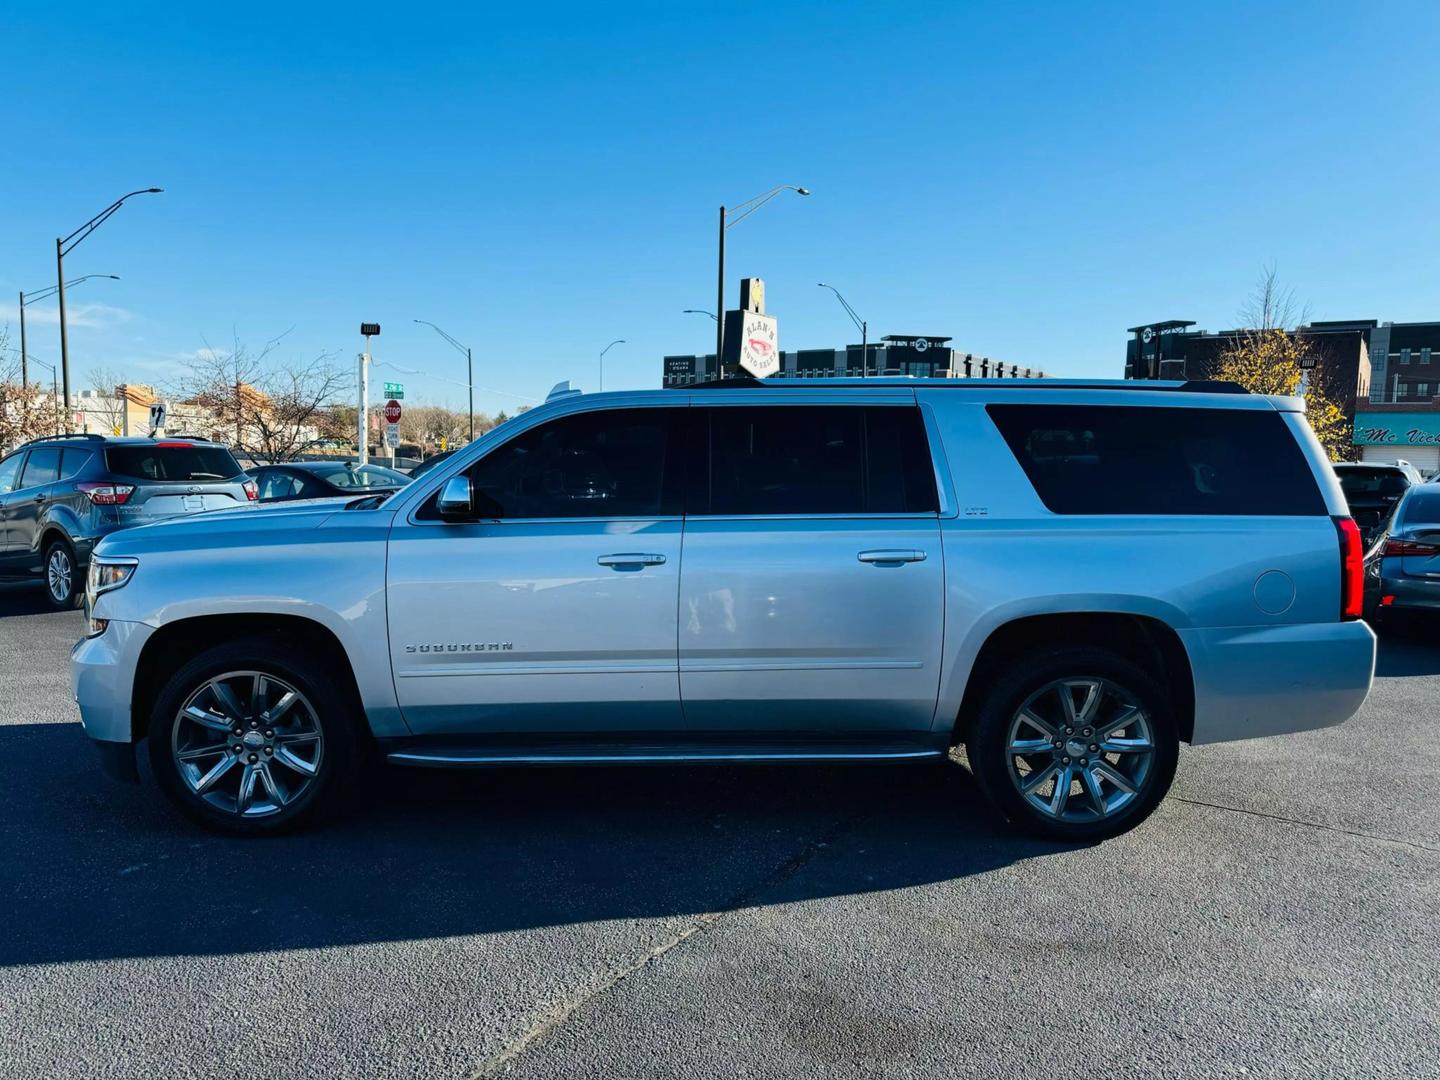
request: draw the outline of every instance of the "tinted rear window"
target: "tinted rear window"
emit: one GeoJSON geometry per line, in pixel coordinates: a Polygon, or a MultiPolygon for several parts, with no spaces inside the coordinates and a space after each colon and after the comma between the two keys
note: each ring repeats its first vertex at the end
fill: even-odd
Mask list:
{"type": "Polygon", "coordinates": [[[1386,468],[1347,468],[1335,470],[1347,500],[1357,497],[1396,496],[1404,493],[1410,485],[1409,479],[1398,470],[1386,468]]]}
{"type": "Polygon", "coordinates": [[[156,481],[211,482],[238,478],[243,471],[229,450],[220,446],[198,445],[131,444],[107,447],[105,452],[107,466],[110,472],[124,477],[156,481]]]}
{"type": "Polygon", "coordinates": [[[1405,500],[1403,506],[1403,520],[1406,525],[1425,524],[1440,524],[1440,485],[1436,485],[1436,490],[1431,490],[1428,486],[1415,490],[1405,500]]]}
{"type": "Polygon", "coordinates": [[[1292,516],[1326,514],[1326,506],[1302,452],[1279,413],[1263,411],[1125,406],[1011,405],[992,404],[987,409],[1045,506],[1057,514],[1080,514],[1292,516]]]}

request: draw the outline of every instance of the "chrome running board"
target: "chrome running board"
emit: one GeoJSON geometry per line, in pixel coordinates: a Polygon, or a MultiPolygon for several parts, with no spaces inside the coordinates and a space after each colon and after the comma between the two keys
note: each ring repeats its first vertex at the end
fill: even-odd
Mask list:
{"type": "Polygon", "coordinates": [[[947,756],[945,748],[911,743],[874,745],[858,744],[708,746],[694,744],[669,746],[650,743],[630,747],[613,745],[485,746],[409,746],[387,752],[386,759],[393,764],[437,768],[471,768],[501,766],[563,766],[649,764],[859,761],[895,761],[937,759],[947,756]]]}

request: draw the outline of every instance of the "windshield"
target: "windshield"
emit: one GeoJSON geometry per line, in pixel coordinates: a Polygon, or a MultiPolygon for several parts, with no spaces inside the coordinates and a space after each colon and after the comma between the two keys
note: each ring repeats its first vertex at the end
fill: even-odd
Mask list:
{"type": "Polygon", "coordinates": [[[309,470],[333,486],[344,489],[393,489],[408,483],[409,479],[405,474],[382,467],[367,464],[362,466],[330,465],[309,470]]]}
{"type": "Polygon", "coordinates": [[[1377,497],[1395,497],[1404,493],[1410,485],[1403,473],[1391,468],[1347,468],[1336,472],[1347,500],[1362,499],[1373,499],[1377,497]]]}
{"type": "Polygon", "coordinates": [[[123,477],[155,481],[190,482],[238,479],[244,471],[229,450],[221,446],[161,442],[155,443],[112,445],[104,449],[108,471],[123,477]]]}

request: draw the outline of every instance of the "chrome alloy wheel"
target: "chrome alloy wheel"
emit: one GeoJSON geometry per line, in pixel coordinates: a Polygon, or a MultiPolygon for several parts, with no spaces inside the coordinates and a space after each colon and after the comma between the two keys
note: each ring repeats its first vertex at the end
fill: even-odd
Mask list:
{"type": "Polygon", "coordinates": [[[314,708],[299,690],[271,674],[238,670],[210,678],[190,695],[175,718],[172,730],[172,754],[177,771],[189,790],[220,810],[244,817],[259,817],[278,813],[298,798],[316,781],[324,749],[323,735],[314,708]]]}
{"type": "Polygon", "coordinates": [[[56,545],[51,551],[46,564],[47,585],[51,596],[57,604],[66,602],[72,596],[73,566],[69,553],[64,547],[56,545]]]}
{"type": "Polygon", "coordinates": [[[1120,685],[1102,678],[1070,678],[1048,683],[1029,696],[1016,712],[1007,730],[1006,753],[1010,778],[1026,802],[1046,817],[1069,822],[1092,822],[1113,817],[1138,798],[1150,774],[1155,755],[1155,740],[1150,720],[1136,700],[1120,685]]]}

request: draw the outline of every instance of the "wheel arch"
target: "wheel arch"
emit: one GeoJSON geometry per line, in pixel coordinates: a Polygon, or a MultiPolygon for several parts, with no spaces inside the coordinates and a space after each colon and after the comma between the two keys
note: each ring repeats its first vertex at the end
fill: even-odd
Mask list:
{"type": "Polygon", "coordinates": [[[1185,646],[1173,626],[1154,615],[1115,611],[1075,611],[1020,616],[993,627],[977,650],[970,668],[951,738],[958,742],[966,739],[988,691],[1001,671],[1033,650],[1057,646],[1080,645],[1110,649],[1154,672],[1171,697],[1181,741],[1193,741],[1195,714],[1195,694],[1193,670],[1185,646]]]}
{"type": "Polygon", "coordinates": [[[150,715],[162,687],[170,674],[194,657],[216,645],[248,637],[275,637],[328,661],[342,695],[351,704],[357,724],[368,737],[368,726],[362,722],[365,714],[353,665],[341,641],[330,628],[315,620],[291,614],[271,613],[247,613],[193,616],[165,624],[148,637],[137,661],[130,706],[132,743],[147,736],[150,715]]]}

